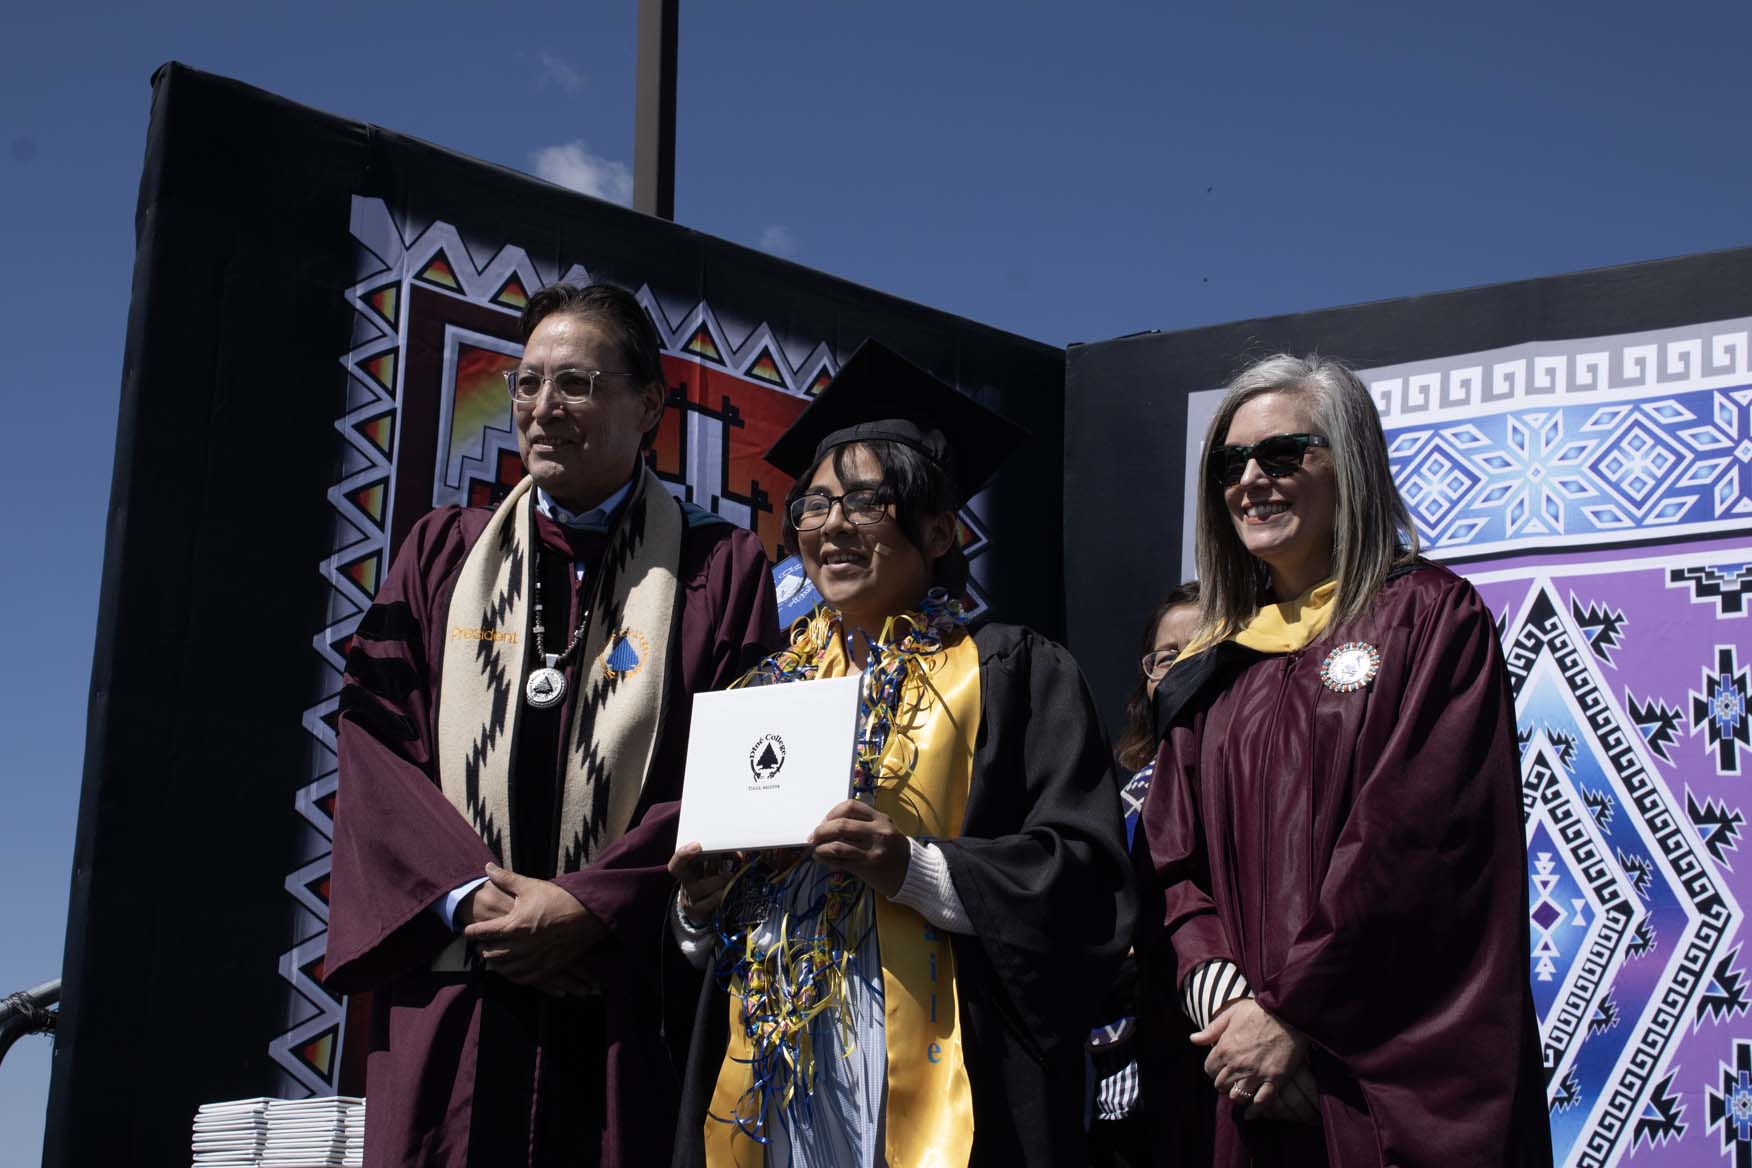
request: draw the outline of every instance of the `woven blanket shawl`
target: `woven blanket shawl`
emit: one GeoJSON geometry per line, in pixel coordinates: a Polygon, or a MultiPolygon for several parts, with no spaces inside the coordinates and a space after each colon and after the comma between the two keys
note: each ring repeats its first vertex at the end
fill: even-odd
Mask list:
{"type": "MultiPolygon", "coordinates": [[[[577,871],[628,829],[663,725],[681,592],[677,579],[685,521],[680,506],[650,469],[644,468],[611,535],[600,567],[593,576],[581,667],[565,700],[564,771],[558,832],[544,840],[512,838],[511,775],[527,676],[533,662],[531,597],[535,540],[533,483],[527,476],[500,506],[463,563],[449,611],[449,628],[464,630],[464,640],[451,640],[442,664],[437,721],[437,763],[442,791],[499,858],[514,870],[534,866],[535,857],[557,844],[553,871],[577,871]]],[[[549,625],[550,648],[564,647],[571,631],[549,625]]]]}

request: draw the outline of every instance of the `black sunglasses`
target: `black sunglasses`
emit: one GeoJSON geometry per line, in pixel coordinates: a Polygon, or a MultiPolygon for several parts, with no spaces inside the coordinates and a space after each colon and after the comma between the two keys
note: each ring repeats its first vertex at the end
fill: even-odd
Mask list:
{"type": "Polygon", "coordinates": [[[1330,441],[1322,435],[1303,433],[1270,436],[1250,445],[1221,445],[1211,451],[1209,469],[1213,478],[1224,487],[1239,484],[1249,461],[1256,460],[1264,473],[1273,478],[1287,477],[1300,467],[1306,450],[1311,447],[1330,448],[1330,441]]]}

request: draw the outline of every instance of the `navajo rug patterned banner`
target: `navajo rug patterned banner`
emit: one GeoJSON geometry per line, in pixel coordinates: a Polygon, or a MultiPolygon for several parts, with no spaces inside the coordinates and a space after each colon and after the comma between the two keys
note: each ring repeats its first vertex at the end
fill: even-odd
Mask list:
{"type": "MultiPolygon", "coordinates": [[[[286,985],[286,1029],[269,1044],[287,1095],[363,1090],[362,1067],[343,1058],[349,1006],[319,984],[326,936],[329,848],[336,781],[333,757],[341,678],[351,638],[400,539],[433,506],[493,506],[524,476],[502,373],[519,355],[518,316],[531,291],[559,279],[587,285],[593,276],[581,263],[551,272],[514,243],[488,249],[444,221],[415,228],[379,198],[355,197],[350,224],[360,275],[345,295],[355,314],[353,342],[340,359],[348,374],[346,409],[334,422],[341,475],[325,496],[333,513],[332,548],[318,568],[328,587],[328,619],[311,643],[321,661],[314,703],[303,712],[303,725],[316,743],[309,783],[293,799],[304,825],[301,853],[311,856],[286,876],[286,889],[302,912],[278,967],[286,985]]],[[[636,293],[658,327],[671,397],[654,446],[652,464],[673,493],[758,532],[775,561],[782,559],[780,507],[792,481],[763,461],[763,453],[838,368],[829,346],[820,340],[796,355],[763,323],[741,334],[703,301],[674,314],[647,284],[636,293]]],[[[989,543],[977,499],[961,516],[962,543],[974,569],[973,613],[988,607],[978,578],[989,543]]],[[[364,1025],[364,1002],[354,1002],[352,1034],[364,1025]]]]}

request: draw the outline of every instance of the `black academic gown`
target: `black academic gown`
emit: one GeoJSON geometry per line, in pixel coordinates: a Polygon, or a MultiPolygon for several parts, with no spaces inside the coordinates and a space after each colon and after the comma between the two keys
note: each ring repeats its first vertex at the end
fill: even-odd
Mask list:
{"type": "MultiPolygon", "coordinates": [[[[973,1165],[1061,1165],[1086,1163],[1084,1043],[1131,937],[1135,904],[1111,754],[1083,676],[1066,650],[1027,628],[991,623],[973,633],[980,660],[981,717],[964,820],[954,839],[938,840],[974,932],[953,937],[964,1056],[971,1086],[975,1123],[973,1165]]],[[[701,996],[683,1095],[675,1165],[704,1165],[702,1126],[725,1050],[728,1009],[724,987],[709,977],[701,996]]]]}

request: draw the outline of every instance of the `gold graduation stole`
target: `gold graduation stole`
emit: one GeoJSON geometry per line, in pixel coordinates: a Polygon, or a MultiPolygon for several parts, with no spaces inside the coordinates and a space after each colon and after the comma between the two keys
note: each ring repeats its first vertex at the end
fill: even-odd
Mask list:
{"type": "MultiPolygon", "coordinates": [[[[973,1136],[973,1107],[959,1027],[954,958],[949,935],[934,928],[916,912],[873,893],[883,979],[887,1078],[884,1124],[886,1164],[891,1168],[962,1168],[969,1160],[973,1136]]],[[[875,804],[904,835],[953,838],[964,818],[981,707],[978,649],[963,629],[941,650],[921,660],[925,678],[908,677],[877,773],[875,804]]],[[[704,1127],[707,1162],[711,1168],[757,1168],[764,1164],[764,1146],[743,1135],[737,1124],[711,1118],[733,1116],[750,1080],[751,1049],[742,1024],[740,999],[730,995],[730,1040],[704,1127]]],[[[840,636],[833,636],[825,648],[814,677],[829,678],[854,673],[840,636]]]]}
{"type": "MultiPolygon", "coordinates": [[[[1241,630],[1227,639],[1267,654],[1286,654],[1300,650],[1315,640],[1327,629],[1334,611],[1337,583],[1336,578],[1329,578],[1294,599],[1261,607],[1241,630]]],[[[1175,661],[1176,665],[1209,648],[1219,641],[1201,639],[1181,653],[1175,661]]]]}

